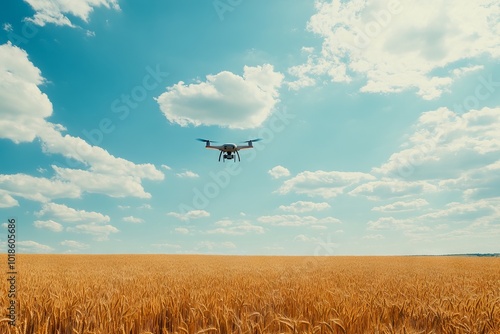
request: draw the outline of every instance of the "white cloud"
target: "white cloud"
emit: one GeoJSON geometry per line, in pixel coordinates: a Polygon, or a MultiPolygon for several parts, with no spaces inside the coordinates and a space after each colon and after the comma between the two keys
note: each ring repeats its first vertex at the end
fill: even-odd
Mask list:
{"type": "Polygon", "coordinates": [[[27,52],[9,43],[0,45],[0,77],[2,77],[0,84],[0,138],[10,139],[16,143],[33,141],[37,134],[45,128],[50,126],[44,119],[52,115],[52,105],[46,94],[42,93],[38,87],[45,82],[40,70],[29,60],[27,52]]]}
{"type": "Polygon", "coordinates": [[[496,238],[500,237],[500,228],[497,223],[500,218],[500,198],[492,198],[469,202],[460,203],[456,202],[449,203],[443,208],[432,208],[426,213],[409,217],[404,219],[397,219],[393,217],[381,217],[376,220],[367,222],[367,230],[399,230],[413,241],[431,240],[434,242],[437,240],[453,240],[460,239],[471,240],[471,238],[496,238]]]}
{"type": "Polygon", "coordinates": [[[192,210],[185,213],[170,212],[166,215],[171,216],[184,221],[192,219],[198,219],[211,216],[210,215],[210,213],[204,210],[192,210]]]}
{"type": "MultiPolygon", "coordinates": [[[[457,76],[458,62],[462,60],[474,61],[485,55],[498,58],[500,54],[497,37],[500,32],[500,7],[491,0],[482,0],[474,1],[460,0],[451,2],[444,0],[414,2],[410,1],[356,0],[346,2],[337,0],[327,1],[316,1],[316,12],[310,19],[307,26],[309,31],[323,38],[322,49],[309,55],[307,63],[289,68],[289,73],[297,77],[296,81],[288,84],[293,89],[314,85],[320,78],[325,76],[336,82],[348,82],[358,75],[366,78],[366,84],[361,88],[361,92],[398,92],[414,88],[423,99],[432,99],[438,97],[448,88],[457,76]],[[435,74],[435,70],[449,69],[452,73],[435,74]]],[[[469,71],[463,68],[458,74],[469,71]]]]}
{"type": "MultiPolygon", "coordinates": [[[[12,196],[19,197],[35,201],[44,202],[59,198],[79,198],[81,194],[81,190],[75,185],[56,179],[39,178],[24,174],[2,175],[0,173],[0,186],[4,195],[7,194],[8,198],[12,198],[12,196]]],[[[10,203],[13,203],[11,199],[10,203]]]]}
{"type": "Polygon", "coordinates": [[[313,241],[312,240],[311,238],[303,234],[299,234],[301,235],[298,235],[294,237],[294,241],[309,242],[313,241]]]}
{"type": "Polygon", "coordinates": [[[484,69],[484,66],[482,65],[476,65],[474,66],[470,66],[457,68],[452,70],[451,72],[454,76],[458,78],[463,76],[471,72],[482,70],[484,69]]]}
{"type": "Polygon", "coordinates": [[[89,234],[93,236],[96,241],[105,241],[109,239],[109,234],[120,232],[117,228],[111,225],[105,225],[93,223],[83,224],[72,227],[67,228],[67,231],[80,233],[89,234]]]}
{"type": "Polygon", "coordinates": [[[324,210],[330,208],[329,204],[325,202],[319,202],[321,203],[316,202],[302,201],[298,201],[293,203],[288,206],[286,206],[282,205],[278,208],[283,211],[295,213],[300,213],[314,211],[319,211],[324,210]]]}
{"type": "Polygon", "coordinates": [[[64,135],[52,127],[42,130],[38,135],[42,141],[42,148],[45,153],[60,154],[67,158],[74,159],[90,167],[90,171],[99,174],[117,176],[130,176],[138,179],[143,178],[154,180],[163,180],[164,174],[151,164],[136,164],[122,158],[117,158],[110,154],[104,149],[100,147],[91,145],[81,138],[68,135],[64,135]]]}
{"type": "Polygon", "coordinates": [[[161,168],[162,168],[166,170],[171,170],[172,168],[167,165],[163,164],[162,163],[161,168]]]}
{"type": "Polygon", "coordinates": [[[320,230],[324,230],[328,229],[328,227],[324,225],[311,225],[310,227],[311,229],[320,230]]]}
{"type": "Polygon", "coordinates": [[[63,231],[63,226],[60,224],[52,220],[42,221],[39,220],[35,221],[33,225],[37,228],[42,229],[46,229],[50,230],[54,232],[59,232],[63,231]]]}
{"type": "Polygon", "coordinates": [[[51,247],[47,245],[41,244],[37,242],[30,240],[26,240],[28,241],[17,241],[16,244],[22,252],[33,253],[48,253],[53,251],[54,249],[51,247]]]}
{"type": "Polygon", "coordinates": [[[35,178],[22,174],[2,176],[3,182],[9,183],[9,178],[18,181],[14,183],[10,182],[8,194],[39,201],[47,201],[54,198],[67,197],[79,197],[82,191],[101,193],[116,197],[131,196],[147,198],[152,196],[145,192],[141,184],[142,179],[162,180],[165,176],[151,164],[136,164],[121,158],[116,158],[100,147],[90,145],[81,138],[60,134],[65,130],[63,126],[46,122],[46,118],[52,116],[52,104],[46,95],[40,91],[39,86],[45,82],[39,69],[29,60],[26,52],[10,43],[0,45],[0,74],[3,79],[0,83],[0,138],[9,139],[16,143],[25,142],[31,142],[37,137],[41,140],[43,153],[60,154],[67,158],[76,160],[87,166],[89,170],[75,170],[53,166],[57,176],[52,179],[35,178]],[[26,188],[37,189],[32,195],[26,188]]]}
{"type": "Polygon", "coordinates": [[[447,221],[451,223],[464,222],[468,222],[472,221],[479,222],[482,220],[486,220],[490,222],[495,222],[496,219],[500,218],[500,210],[498,207],[498,199],[483,199],[477,201],[464,203],[454,202],[449,203],[442,209],[438,209],[428,213],[416,217],[415,220],[421,221],[427,223],[433,223],[437,222],[442,223],[447,221]]]}
{"type": "Polygon", "coordinates": [[[206,248],[206,249],[211,250],[219,248],[232,249],[236,248],[236,245],[232,242],[218,242],[204,241],[200,241],[195,249],[196,250],[198,250],[206,248]]]}
{"type": "Polygon", "coordinates": [[[77,187],[83,191],[91,193],[97,193],[104,194],[111,197],[136,197],[148,199],[151,198],[151,194],[145,191],[141,183],[140,179],[131,175],[117,175],[93,172],[88,170],[64,168],[53,166],[53,168],[56,173],[57,177],[77,187]]]}
{"type": "Polygon", "coordinates": [[[500,197],[500,159],[494,163],[485,166],[463,171],[461,175],[458,178],[443,180],[439,182],[439,186],[443,189],[454,191],[462,191],[465,200],[470,200],[493,197],[500,197]]]}
{"type": "Polygon", "coordinates": [[[65,240],[60,243],[63,246],[65,246],[72,249],[84,249],[89,247],[89,245],[87,244],[72,240],[65,240]]]}
{"type": "Polygon", "coordinates": [[[140,223],[144,223],[144,221],[143,219],[132,216],[126,216],[128,217],[123,217],[123,219],[122,219],[124,222],[135,223],[135,224],[140,223]]]}
{"type": "Polygon", "coordinates": [[[422,193],[436,192],[440,189],[435,185],[425,181],[408,181],[384,178],[378,181],[373,181],[360,185],[353,190],[348,194],[355,195],[362,195],[372,200],[376,200],[399,197],[405,197],[414,195],[418,195],[422,193]]]}
{"type": "Polygon", "coordinates": [[[429,205],[429,203],[424,199],[415,199],[417,200],[407,201],[398,201],[391,204],[376,207],[372,208],[372,211],[385,212],[394,212],[409,211],[419,209],[425,206],[429,205]]]}
{"type": "Polygon", "coordinates": [[[42,141],[42,148],[45,153],[60,154],[68,158],[74,159],[90,167],[88,170],[64,168],[52,166],[58,177],[79,186],[82,190],[90,192],[106,194],[113,197],[123,197],[128,196],[144,198],[151,198],[150,194],[144,191],[141,183],[142,179],[159,180],[164,180],[164,174],[151,164],[136,164],[121,158],[117,158],[110,154],[105,150],[97,146],[89,145],[87,142],[80,138],[67,135],[62,136],[60,132],[53,129],[46,129],[39,134],[42,141]]]}
{"type": "Polygon", "coordinates": [[[70,14],[81,19],[87,23],[89,15],[95,7],[103,6],[107,8],[112,8],[116,10],[119,10],[118,0],[74,0],[70,1],[62,0],[25,0],[36,12],[33,18],[29,18],[28,20],[38,25],[43,26],[47,23],[52,23],[61,26],[65,26],[75,27],[66,14],[70,14]]]}
{"type": "Polygon", "coordinates": [[[160,95],[157,100],[161,110],[169,121],[184,126],[192,125],[196,126],[205,125],[214,125],[236,129],[258,128],[271,114],[275,106],[279,101],[279,95],[278,91],[283,79],[283,74],[274,71],[273,65],[267,65],[253,67],[245,66],[243,77],[227,71],[221,72],[215,75],[208,75],[206,81],[187,85],[182,81],[168,88],[167,92],[160,95]]]}
{"type": "Polygon", "coordinates": [[[180,249],[181,247],[180,245],[176,244],[165,243],[162,243],[158,244],[154,244],[151,246],[158,248],[165,248],[180,249]]]}
{"type": "Polygon", "coordinates": [[[255,233],[260,234],[264,233],[264,228],[261,226],[255,225],[248,221],[236,221],[234,222],[230,220],[216,221],[216,225],[221,227],[206,231],[208,232],[206,233],[213,234],[240,235],[243,235],[249,233],[255,233]]]}
{"type": "MultiPolygon", "coordinates": [[[[7,208],[12,207],[19,206],[19,204],[17,200],[15,199],[5,191],[4,191],[0,189],[0,208],[7,208]]],[[[2,176],[0,174],[0,185],[1,183],[1,178],[2,176]]]]}
{"type": "Polygon", "coordinates": [[[275,179],[281,178],[283,177],[287,177],[290,175],[290,171],[286,168],[282,166],[276,166],[270,170],[269,169],[268,174],[275,179]]]}
{"type": "Polygon", "coordinates": [[[189,234],[189,229],[181,227],[178,227],[174,229],[177,233],[184,234],[189,234]]]}
{"type": "Polygon", "coordinates": [[[381,217],[374,221],[369,221],[367,224],[367,229],[370,230],[385,230],[390,228],[393,229],[400,229],[405,228],[409,226],[409,220],[401,219],[397,219],[393,217],[381,217]]]}
{"type": "Polygon", "coordinates": [[[312,216],[284,215],[269,215],[265,216],[260,216],[257,220],[262,223],[269,224],[276,226],[298,226],[313,225],[334,224],[338,224],[342,222],[339,219],[332,217],[319,218],[312,216]]]}
{"type": "Polygon", "coordinates": [[[53,203],[47,203],[43,205],[41,210],[35,213],[38,216],[48,216],[64,222],[83,222],[102,223],[106,223],[110,221],[110,217],[97,212],[91,212],[83,210],[78,210],[69,207],[65,205],[53,203]]]}
{"type": "Polygon", "coordinates": [[[38,169],[37,167],[37,172],[40,172],[38,173],[43,174],[47,172],[47,169],[40,167],[38,169]]]}
{"type": "Polygon", "coordinates": [[[471,110],[461,115],[444,108],[426,112],[421,115],[414,127],[413,132],[406,143],[406,148],[393,154],[385,164],[378,168],[374,168],[372,172],[414,179],[446,178],[457,177],[465,169],[480,167],[498,160],[500,149],[500,107],[492,108],[485,107],[480,110],[471,110]]]}
{"type": "Polygon", "coordinates": [[[13,31],[12,25],[9,23],[4,23],[3,26],[3,30],[7,32],[9,32],[13,31]]]}
{"type": "Polygon", "coordinates": [[[366,235],[362,237],[362,239],[369,240],[379,240],[384,239],[384,236],[380,234],[372,234],[370,235],[366,235]]]}
{"type": "Polygon", "coordinates": [[[184,172],[175,174],[179,177],[182,178],[198,178],[199,176],[198,174],[191,171],[186,171],[184,172]]]}
{"type": "Polygon", "coordinates": [[[278,190],[278,193],[285,194],[292,192],[299,194],[304,194],[311,197],[318,196],[326,199],[335,197],[343,193],[346,188],[357,184],[363,181],[376,179],[375,177],[369,174],[358,172],[347,172],[331,171],[329,172],[320,170],[315,172],[305,171],[298,174],[294,177],[288,180],[286,180],[278,190]]]}
{"type": "Polygon", "coordinates": [[[215,224],[215,225],[224,227],[233,225],[233,221],[229,219],[224,219],[217,221],[215,224]]]}

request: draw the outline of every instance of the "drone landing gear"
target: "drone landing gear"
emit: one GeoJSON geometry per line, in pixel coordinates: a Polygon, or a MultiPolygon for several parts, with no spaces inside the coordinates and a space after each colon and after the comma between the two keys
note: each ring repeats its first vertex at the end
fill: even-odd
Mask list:
{"type": "Polygon", "coordinates": [[[240,156],[238,152],[239,151],[235,151],[236,155],[227,153],[223,155],[223,151],[221,151],[221,153],[219,155],[219,163],[222,156],[223,160],[224,163],[225,161],[226,160],[234,160],[232,161],[236,162],[236,156],[238,157],[238,161],[241,161],[240,156]]]}

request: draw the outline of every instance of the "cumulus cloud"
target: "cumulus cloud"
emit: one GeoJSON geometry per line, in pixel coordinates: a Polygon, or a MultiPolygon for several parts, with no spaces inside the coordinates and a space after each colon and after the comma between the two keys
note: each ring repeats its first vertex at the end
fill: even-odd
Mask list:
{"type": "Polygon", "coordinates": [[[200,175],[191,171],[184,171],[186,172],[177,173],[176,175],[181,178],[198,178],[199,176],[200,175]]]}
{"type": "Polygon", "coordinates": [[[180,220],[186,221],[192,219],[198,219],[211,216],[210,215],[210,213],[204,210],[192,210],[185,213],[170,212],[166,215],[174,217],[180,220]]]}
{"type": "Polygon", "coordinates": [[[362,239],[369,240],[380,240],[386,238],[383,235],[379,234],[369,234],[371,235],[366,235],[362,237],[362,239]]]}
{"type": "Polygon", "coordinates": [[[325,202],[316,202],[302,201],[298,201],[293,203],[288,206],[281,205],[279,208],[280,210],[288,212],[298,213],[314,211],[319,211],[324,210],[330,208],[329,204],[325,202]]]}
{"type": "Polygon", "coordinates": [[[312,197],[317,196],[325,198],[332,198],[344,193],[345,189],[364,181],[376,179],[375,177],[369,174],[358,172],[320,171],[305,171],[300,173],[288,180],[286,180],[278,190],[278,193],[285,194],[292,192],[299,194],[304,194],[312,197]]]}
{"type": "Polygon", "coordinates": [[[197,247],[195,247],[195,250],[208,249],[208,250],[219,249],[235,249],[236,245],[232,242],[218,242],[206,241],[202,241],[198,243],[197,247]]]}
{"type": "Polygon", "coordinates": [[[192,125],[196,126],[205,125],[213,125],[235,129],[245,129],[258,127],[270,116],[279,100],[279,89],[282,83],[283,75],[274,71],[273,65],[265,64],[265,65],[253,67],[245,65],[243,77],[228,71],[224,71],[214,75],[207,75],[206,81],[190,84],[186,84],[182,81],[170,87],[156,99],[162,112],[169,121],[184,126],[192,125]]]}
{"type": "Polygon", "coordinates": [[[189,229],[182,227],[178,227],[174,229],[177,233],[184,234],[189,234],[189,229]]]}
{"type": "Polygon", "coordinates": [[[469,170],[497,162],[500,151],[500,133],[498,129],[500,125],[500,107],[492,108],[486,107],[479,110],[471,110],[462,114],[458,114],[446,108],[441,108],[423,113],[415,125],[412,133],[405,144],[405,148],[391,155],[387,162],[378,168],[374,168],[372,172],[395,177],[404,177],[410,179],[424,179],[449,177],[456,177],[465,169],[469,170]]]}
{"type": "Polygon", "coordinates": [[[499,198],[489,198],[476,201],[459,203],[455,202],[449,203],[442,208],[430,208],[427,213],[410,216],[404,219],[388,216],[367,222],[367,230],[398,230],[415,241],[430,240],[449,240],[462,239],[469,240],[474,237],[494,239],[500,237],[500,228],[498,225],[498,219],[500,219],[499,198]],[[453,226],[452,230],[449,226],[453,226]]]}
{"type": "Polygon", "coordinates": [[[8,196],[18,196],[42,202],[61,197],[79,197],[83,191],[106,194],[115,197],[131,196],[145,198],[152,197],[142,188],[142,179],[161,180],[165,177],[153,164],[135,164],[124,159],[115,157],[102,148],[88,144],[84,139],[62,134],[65,129],[62,125],[50,123],[45,120],[52,115],[52,105],[48,97],[39,88],[45,81],[39,69],[29,60],[26,52],[8,42],[0,46],[0,74],[3,79],[0,83],[0,138],[9,139],[16,143],[31,142],[36,138],[40,139],[43,152],[50,154],[60,154],[66,158],[78,161],[89,169],[79,170],[52,166],[57,175],[52,179],[32,177],[24,174],[8,175],[0,175],[0,184],[5,186],[1,195],[12,205],[13,201],[8,196]]]}
{"type": "Polygon", "coordinates": [[[69,207],[65,205],[53,203],[47,203],[43,205],[41,210],[35,213],[38,216],[48,216],[61,221],[66,222],[85,222],[102,223],[106,223],[110,221],[110,217],[97,212],[91,212],[83,210],[78,210],[69,207]]]}
{"type": "Polygon", "coordinates": [[[89,14],[93,11],[94,7],[98,7],[102,6],[108,8],[119,10],[118,0],[74,0],[70,1],[60,0],[53,0],[49,1],[43,0],[25,0],[35,11],[34,17],[27,19],[37,25],[43,26],[48,23],[55,24],[61,26],[66,26],[75,27],[66,14],[70,14],[81,19],[86,22],[88,21],[89,14]]]}
{"type": "Polygon", "coordinates": [[[118,158],[112,155],[101,147],[91,145],[81,138],[68,135],[63,136],[60,132],[53,128],[48,128],[38,134],[42,142],[42,148],[45,153],[60,154],[67,158],[70,158],[78,161],[85,165],[90,167],[89,171],[104,175],[129,176],[154,180],[163,180],[164,174],[151,164],[136,164],[122,158],[118,158]]]}
{"type": "Polygon", "coordinates": [[[387,179],[385,178],[378,181],[373,181],[365,183],[357,187],[348,194],[354,195],[362,195],[372,200],[376,200],[399,197],[406,197],[423,193],[436,192],[439,190],[437,186],[429,182],[423,181],[408,181],[393,179],[387,179]]]}
{"type": "Polygon", "coordinates": [[[280,178],[287,177],[290,175],[290,171],[286,168],[282,166],[279,165],[272,168],[272,169],[268,171],[268,174],[271,175],[272,178],[276,179],[280,178]]]}
{"type": "Polygon", "coordinates": [[[37,228],[42,229],[46,229],[50,230],[54,232],[59,232],[63,231],[63,226],[60,224],[52,220],[42,221],[39,220],[35,221],[33,225],[37,228]]]}
{"type": "Polygon", "coordinates": [[[376,207],[372,208],[372,211],[385,212],[394,212],[409,211],[418,209],[428,205],[430,204],[424,199],[414,199],[416,200],[406,201],[398,201],[391,204],[376,207]]]}
{"type": "Polygon", "coordinates": [[[500,218],[500,210],[497,205],[499,200],[482,199],[477,201],[460,203],[461,202],[454,202],[448,203],[445,207],[419,216],[415,219],[425,222],[449,222],[454,223],[462,221],[466,222],[473,221],[478,222],[483,219],[487,219],[491,222],[495,222],[492,218],[500,218]]]}
{"type": "MultiPolygon", "coordinates": [[[[5,191],[4,191],[0,189],[0,208],[7,208],[12,207],[19,206],[19,204],[17,200],[15,199],[5,191]]],[[[0,183],[1,181],[1,175],[0,177],[0,183]]]]}
{"type": "Polygon", "coordinates": [[[136,224],[140,223],[144,223],[144,220],[140,218],[132,216],[126,216],[128,217],[123,217],[122,221],[136,224]]]}
{"type": "Polygon", "coordinates": [[[216,225],[221,227],[206,231],[208,232],[206,233],[213,234],[240,235],[243,235],[249,233],[255,233],[260,234],[264,233],[264,228],[261,226],[255,225],[248,221],[233,221],[226,219],[221,221],[216,222],[216,225]]]}
{"type": "Polygon", "coordinates": [[[83,191],[90,193],[98,193],[107,195],[111,197],[136,197],[148,199],[151,198],[151,194],[145,191],[140,181],[140,179],[132,175],[117,175],[93,172],[88,170],[64,168],[53,166],[55,172],[59,179],[61,179],[83,191]]]}
{"type": "Polygon", "coordinates": [[[315,225],[334,224],[338,224],[342,222],[338,219],[333,217],[318,218],[314,216],[309,216],[287,215],[269,215],[265,216],[261,216],[257,219],[259,222],[276,226],[298,226],[315,225]]]}
{"type": "Polygon", "coordinates": [[[41,71],[29,60],[27,52],[9,43],[0,45],[0,75],[2,79],[0,83],[0,138],[10,139],[16,143],[33,141],[37,135],[41,130],[50,126],[44,119],[52,115],[52,104],[46,94],[42,93],[38,86],[42,85],[45,81],[41,74],[41,71]]]}
{"type": "Polygon", "coordinates": [[[161,243],[157,244],[152,244],[153,247],[157,248],[170,249],[180,249],[181,247],[181,246],[177,244],[164,243],[161,243]]]}
{"type": "Polygon", "coordinates": [[[89,247],[89,245],[84,243],[72,240],[65,240],[60,243],[63,246],[73,249],[84,249],[89,247]]]}
{"type": "MultiPolygon", "coordinates": [[[[13,197],[21,197],[30,200],[42,202],[47,202],[52,199],[63,198],[78,198],[81,194],[81,190],[76,185],[56,179],[51,179],[36,177],[24,174],[2,175],[0,173],[0,187],[2,188],[2,192],[8,199],[13,197]]],[[[12,200],[9,201],[12,205],[12,200]]]]}
{"type": "Polygon", "coordinates": [[[55,250],[51,247],[31,240],[26,240],[28,241],[17,241],[16,244],[22,252],[31,253],[49,253],[55,250]]]}
{"type": "Polygon", "coordinates": [[[86,234],[92,235],[96,241],[105,241],[109,239],[110,234],[120,232],[117,228],[111,225],[107,224],[106,225],[94,223],[90,223],[86,224],[82,224],[67,228],[67,231],[86,234]]]}
{"type": "Polygon", "coordinates": [[[418,95],[425,99],[433,99],[439,97],[452,83],[458,77],[474,68],[474,65],[464,66],[459,65],[461,60],[472,62],[485,55],[495,58],[500,57],[497,38],[500,31],[500,8],[491,0],[480,0],[472,2],[465,0],[450,2],[445,0],[412,2],[412,1],[355,0],[346,2],[337,0],[327,1],[316,1],[316,12],[309,21],[306,29],[324,39],[321,50],[310,54],[306,63],[291,67],[288,72],[298,79],[288,84],[293,89],[315,85],[318,79],[325,76],[336,82],[348,82],[357,77],[366,77],[366,84],[361,88],[361,92],[399,92],[410,89],[416,89],[418,95]],[[436,70],[444,70],[442,74],[436,74],[436,70]]]}

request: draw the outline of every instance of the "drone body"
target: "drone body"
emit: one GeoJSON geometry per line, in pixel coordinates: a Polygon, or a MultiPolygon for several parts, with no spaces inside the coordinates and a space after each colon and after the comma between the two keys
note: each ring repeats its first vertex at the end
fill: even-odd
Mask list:
{"type": "Polygon", "coordinates": [[[239,150],[253,148],[253,143],[262,140],[260,139],[255,139],[242,142],[248,145],[239,146],[233,143],[226,143],[222,145],[211,145],[211,142],[215,142],[208,140],[199,138],[196,140],[201,141],[206,143],[205,148],[210,149],[216,149],[220,151],[219,158],[219,163],[222,157],[224,163],[226,159],[228,160],[232,160],[236,163],[236,156],[238,157],[238,161],[241,161],[239,153],[239,150]]]}

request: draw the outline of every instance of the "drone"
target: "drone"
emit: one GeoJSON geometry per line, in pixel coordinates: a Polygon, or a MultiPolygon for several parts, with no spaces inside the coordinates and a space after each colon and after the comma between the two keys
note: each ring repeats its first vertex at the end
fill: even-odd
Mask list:
{"type": "Polygon", "coordinates": [[[205,142],[205,148],[210,149],[216,149],[220,151],[219,157],[218,161],[220,162],[222,157],[224,163],[226,159],[227,160],[232,160],[236,163],[236,156],[238,157],[238,161],[241,161],[240,156],[238,151],[244,149],[249,149],[253,148],[253,143],[261,140],[261,138],[244,141],[241,143],[246,143],[247,145],[240,146],[236,144],[232,143],[226,143],[222,145],[216,146],[211,145],[211,143],[218,143],[215,141],[207,140],[205,139],[197,138],[198,141],[205,142]]]}

